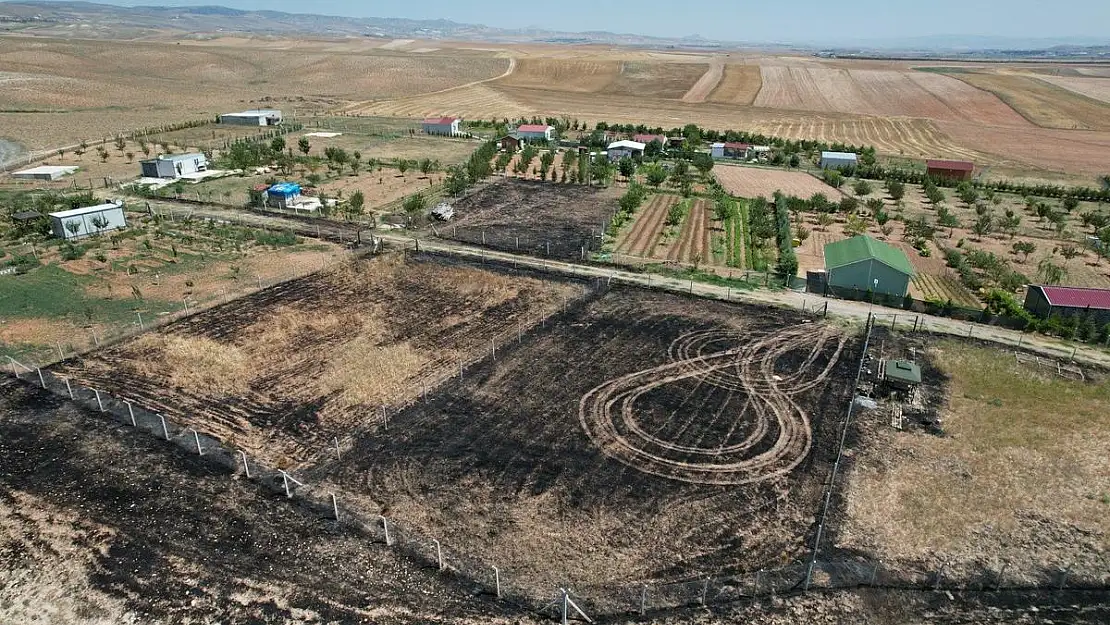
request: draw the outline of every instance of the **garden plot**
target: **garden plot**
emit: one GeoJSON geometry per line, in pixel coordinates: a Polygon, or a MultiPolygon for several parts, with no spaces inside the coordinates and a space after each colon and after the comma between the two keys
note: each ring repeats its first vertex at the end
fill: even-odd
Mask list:
{"type": "Polygon", "coordinates": [[[426,403],[415,404],[391,420],[388,429],[367,434],[326,477],[331,483],[356,490],[385,514],[408,520],[445,543],[500,567],[503,578],[532,593],[545,593],[558,584],[590,585],[681,580],[700,575],[720,575],[798,561],[804,557],[844,409],[858,355],[854,338],[835,327],[809,323],[793,312],[730,305],[623,288],[580,303],[531,331],[522,342],[467,372],[464,380],[447,383],[426,403]]]}

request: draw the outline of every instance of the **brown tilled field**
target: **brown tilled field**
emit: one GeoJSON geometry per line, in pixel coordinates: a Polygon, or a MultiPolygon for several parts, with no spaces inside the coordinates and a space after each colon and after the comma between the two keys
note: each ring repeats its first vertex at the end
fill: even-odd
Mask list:
{"type": "Polygon", "coordinates": [[[809,173],[741,166],[721,166],[714,168],[713,172],[717,179],[732,196],[747,198],[763,197],[770,199],[776,191],[802,198],[808,198],[814,194],[821,193],[833,201],[839,201],[841,195],[840,191],[826,184],[809,173]]]}
{"type": "Polygon", "coordinates": [[[1039,127],[1072,130],[1090,130],[1105,131],[1110,130],[1110,103],[1103,102],[1057,86],[1033,76],[1013,74],[989,73],[971,73],[963,72],[953,76],[977,88],[994,94],[1031,122],[1039,127]]]}

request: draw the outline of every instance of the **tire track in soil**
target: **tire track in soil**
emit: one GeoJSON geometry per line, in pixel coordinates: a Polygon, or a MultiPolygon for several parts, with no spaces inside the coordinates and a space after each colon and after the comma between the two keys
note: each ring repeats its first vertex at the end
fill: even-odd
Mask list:
{"type": "Polygon", "coordinates": [[[652,198],[641,217],[637,221],[625,242],[624,249],[627,254],[645,257],[651,257],[659,237],[662,225],[665,220],[667,212],[674,201],[672,196],[657,195],[652,198]]]}

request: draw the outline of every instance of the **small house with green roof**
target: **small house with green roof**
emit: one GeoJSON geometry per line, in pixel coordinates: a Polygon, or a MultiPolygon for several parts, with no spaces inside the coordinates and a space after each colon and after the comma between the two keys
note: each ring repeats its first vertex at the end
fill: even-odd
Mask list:
{"type": "Polygon", "coordinates": [[[888,244],[864,235],[827,244],[824,249],[827,284],[834,289],[846,289],[864,292],[871,290],[875,293],[896,297],[905,297],[915,270],[904,252],[888,244]]]}

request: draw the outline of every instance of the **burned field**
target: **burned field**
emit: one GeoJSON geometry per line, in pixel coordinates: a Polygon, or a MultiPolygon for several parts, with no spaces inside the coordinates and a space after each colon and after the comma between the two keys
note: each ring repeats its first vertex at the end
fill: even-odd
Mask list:
{"type": "Polygon", "coordinates": [[[517,252],[534,256],[563,260],[580,260],[584,248],[587,253],[598,248],[601,241],[600,236],[617,207],[618,191],[600,187],[548,183],[507,178],[455,203],[455,222],[437,227],[438,236],[494,249],[517,252]]]}
{"type": "Polygon", "coordinates": [[[297,467],[329,449],[335,438],[350,438],[381,423],[384,406],[390,412],[408,403],[462,366],[484,355],[491,341],[536,323],[582,291],[576,286],[521,276],[509,276],[432,260],[414,260],[396,256],[355,261],[270,288],[171,324],[161,330],[55,366],[54,373],[156,411],[184,425],[205,432],[277,468],[297,467]]]}
{"type": "Polygon", "coordinates": [[[810,323],[795,313],[703,301],[633,289],[617,289],[582,301],[533,330],[521,342],[443,386],[428,401],[412,405],[383,429],[364,436],[343,462],[320,468],[318,477],[359,491],[385,514],[404,519],[462,552],[479,555],[519,588],[538,597],[567,582],[582,592],[630,584],[723,576],[803,560],[849,396],[858,350],[856,338],[836,327],[810,323]]]}

